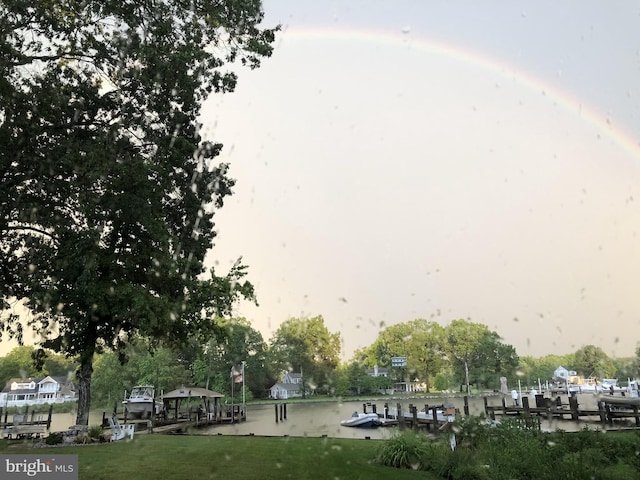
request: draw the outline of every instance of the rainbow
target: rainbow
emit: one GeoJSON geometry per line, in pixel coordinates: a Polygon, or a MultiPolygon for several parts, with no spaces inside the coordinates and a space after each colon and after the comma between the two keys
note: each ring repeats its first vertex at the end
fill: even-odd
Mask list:
{"type": "Polygon", "coordinates": [[[591,125],[600,133],[633,157],[640,159],[640,143],[623,127],[614,124],[611,118],[598,112],[580,100],[550,83],[532,75],[513,68],[489,56],[465,47],[464,49],[457,46],[415,36],[407,28],[400,32],[391,33],[383,31],[355,30],[348,30],[336,28],[324,28],[320,29],[285,27],[276,38],[276,50],[280,43],[289,39],[330,40],[342,40],[386,44],[397,47],[410,48],[430,54],[453,59],[494,73],[508,80],[547,97],[558,106],[570,112],[591,125]]]}

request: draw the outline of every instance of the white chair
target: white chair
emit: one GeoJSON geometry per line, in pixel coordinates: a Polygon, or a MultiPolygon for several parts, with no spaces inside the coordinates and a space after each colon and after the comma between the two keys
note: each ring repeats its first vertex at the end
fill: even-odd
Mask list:
{"type": "Polygon", "coordinates": [[[135,424],[125,424],[123,425],[119,424],[117,417],[113,416],[109,418],[109,422],[111,430],[111,436],[110,441],[115,441],[120,440],[128,436],[131,439],[133,439],[135,428],[135,424]]]}

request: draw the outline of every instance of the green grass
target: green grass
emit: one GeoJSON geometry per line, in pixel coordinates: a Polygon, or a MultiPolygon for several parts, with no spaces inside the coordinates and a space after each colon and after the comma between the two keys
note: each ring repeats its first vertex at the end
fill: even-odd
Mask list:
{"type": "MultiPolygon", "coordinates": [[[[262,480],[305,479],[432,479],[429,473],[409,470],[400,470],[373,463],[381,441],[366,440],[315,438],[232,436],[195,436],[141,435],[128,442],[123,441],[110,444],[55,448],[57,454],[79,454],[79,478],[89,480],[135,478],[140,476],[164,480],[183,479],[258,479],[262,480]]],[[[7,454],[25,453],[38,454],[44,450],[31,448],[30,444],[10,444],[0,441],[0,451],[7,454]]]]}

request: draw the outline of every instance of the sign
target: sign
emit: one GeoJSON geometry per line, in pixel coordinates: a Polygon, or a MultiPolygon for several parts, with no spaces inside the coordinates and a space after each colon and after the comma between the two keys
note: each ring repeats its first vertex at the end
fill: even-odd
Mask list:
{"type": "Polygon", "coordinates": [[[405,357],[392,357],[391,360],[391,366],[394,367],[406,367],[407,363],[407,358],[405,357]]]}
{"type": "Polygon", "coordinates": [[[17,455],[0,455],[0,478],[4,480],[35,479],[58,480],[78,480],[78,455],[59,455],[53,454],[49,452],[41,454],[17,455]]]}

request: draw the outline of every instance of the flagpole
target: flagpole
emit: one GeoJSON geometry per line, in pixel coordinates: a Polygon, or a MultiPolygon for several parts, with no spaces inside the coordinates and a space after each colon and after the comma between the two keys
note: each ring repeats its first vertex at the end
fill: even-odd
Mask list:
{"type": "Polygon", "coordinates": [[[245,397],[245,361],[242,361],[242,398],[243,410],[246,416],[245,397]]]}
{"type": "Polygon", "coordinates": [[[235,379],[233,375],[234,369],[233,365],[232,367],[231,374],[231,402],[232,400],[231,407],[231,422],[233,425],[234,421],[234,387],[235,379]]]}

